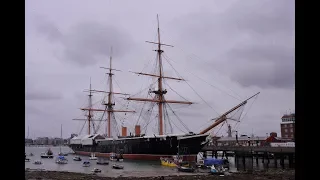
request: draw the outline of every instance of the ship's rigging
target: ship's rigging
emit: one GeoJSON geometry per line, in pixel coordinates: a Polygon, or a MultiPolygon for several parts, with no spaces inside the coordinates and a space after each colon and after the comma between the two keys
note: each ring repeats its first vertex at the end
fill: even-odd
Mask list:
{"type": "Polygon", "coordinates": [[[126,99],[129,100],[139,101],[148,102],[152,102],[157,103],[158,107],[158,119],[159,135],[163,135],[164,133],[163,116],[164,118],[164,105],[167,104],[171,103],[180,104],[193,104],[192,102],[188,101],[167,100],[166,100],[164,96],[167,92],[167,90],[163,88],[163,79],[169,79],[181,81],[185,79],[180,78],[164,76],[163,74],[162,55],[163,52],[162,47],[163,46],[173,47],[174,46],[162,43],[161,44],[160,34],[159,19],[157,15],[158,29],[157,27],[158,37],[158,42],[154,42],[146,41],[146,42],[154,44],[156,44],[158,49],[154,50],[157,52],[158,67],[159,71],[158,74],[151,74],[139,72],[133,72],[136,74],[154,77],[158,77],[158,89],[156,90],[150,90],[149,93],[151,93],[155,94],[154,98],[153,99],[149,98],[136,98],[130,97],[126,99]]]}
{"type": "MultiPolygon", "coordinates": [[[[145,41],[149,43],[157,45],[157,49],[154,50],[157,54],[155,63],[156,65],[155,71],[151,73],[142,72],[132,72],[134,74],[151,77],[156,80],[151,83],[148,87],[142,90],[148,90],[146,97],[133,97],[139,93],[125,98],[128,102],[133,101],[143,102],[142,107],[137,119],[136,125],[140,123],[143,118],[145,125],[142,127],[142,131],[146,133],[148,125],[150,124],[153,119],[152,117],[155,113],[157,131],[155,134],[163,135],[164,134],[171,134],[174,126],[182,131],[177,125],[176,122],[169,119],[169,113],[176,118],[189,134],[191,131],[178,116],[175,110],[170,106],[174,104],[191,105],[195,103],[189,101],[176,92],[166,81],[167,80],[184,81],[197,95],[203,102],[219,115],[214,122],[210,121],[211,125],[200,132],[200,134],[205,134],[215,127],[226,124],[230,127],[227,120],[233,120],[239,123],[244,107],[251,98],[257,97],[258,93],[247,99],[225,113],[221,115],[213,108],[210,105],[205,99],[201,97],[189,83],[183,79],[170,62],[168,57],[164,53],[163,46],[170,47],[174,46],[162,43],[160,37],[159,19],[157,15],[157,42],[145,41]],[[164,75],[163,64],[164,59],[174,70],[179,77],[172,77],[164,75]],[[180,96],[185,101],[166,99],[165,96],[169,90],[180,96]],[[229,116],[233,113],[238,113],[239,117],[229,116]],[[164,86],[165,85],[170,89],[167,90],[164,86]],[[150,102],[149,106],[146,106],[147,102],[150,102]],[[154,107],[158,107],[155,112],[154,107]]],[[[76,119],[79,120],[86,120],[88,123],[88,134],[92,134],[91,125],[93,126],[93,133],[95,134],[99,130],[102,121],[107,121],[106,130],[106,134],[109,138],[113,136],[111,128],[118,130],[114,112],[121,112],[125,113],[130,112],[138,112],[135,107],[134,110],[128,110],[128,105],[126,106],[127,110],[115,110],[113,107],[115,106],[114,95],[130,95],[128,94],[113,92],[113,79],[114,71],[121,71],[116,69],[112,69],[112,54],[110,57],[110,64],[108,68],[100,67],[108,70],[108,85],[109,83],[108,91],[96,90],[91,90],[91,82],[90,85],[90,89],[86,92],[89,92],[89,107],[80,109],[87,112],[87,119],[76,119]],[[107,102],[104,104],[106,109],[98,109],[92,108],[92,93],[103,93],[107,94],[107,102]],[[93,119],[92,112],[103,112],[101,118],[97,119],[93,119]],[[98,126],[95,125],[94,121],[99,121],[98,126]],[[107,118],[103,120],[104,114],[107,114],[107,118]]]]}
{"type": "MultiPolygon", "coordinates": [[[[93,121],[91,113],[94,112],[103,112],[103,115],[102,115],[100,120],[96,121],[100,121],[99,126],[106,111],[107,115],[106,137],[110,138],[113,136],[112,133],[112,125],[114,130],[117,130],[117,122],[116,122],[114,113],[117,112],[121,112],[125,113],[129,112],[133,113],[136,111],[126,110],[119,110],[112,108],[115,106],[115,102],[113,100],[113,96],[116,95],[128,95],[128,94],[116,92],[113,92],[113,81],[112,83],[113,78],[112,78],[114,74],[113,71],[119,71],[121,70],[113,69],[112,66],[112,49],[111,47],[110,63],[108,68],[106,67],[99,67],[101,68],[109,70],[106,74],[108,75],[108,80],[109,84],[108,91],[99,90],[95,90],[91,89],[91,82],[90,85],[90,89],[88,90],[89,94],[89,107],[85,108],[80,108],[81,110],[86,111],[88,112],[87,119],[89,125],[88,126],[89,130],[88,131],[89,136],[91,134],[90,129],[92,129],[90,127],[91,121],[94,127],[94,125],[93,121]],[[92,95],[93,91],[95,93],[103,93],[107,94],[108,98],[108,102],[103,102],[103,105],[105,105],[105,109],[98,109],[92,108],[92,95]]],[[[99,127],[94,130],[94,134],[95,133],[99,130],[99,127]]]]}

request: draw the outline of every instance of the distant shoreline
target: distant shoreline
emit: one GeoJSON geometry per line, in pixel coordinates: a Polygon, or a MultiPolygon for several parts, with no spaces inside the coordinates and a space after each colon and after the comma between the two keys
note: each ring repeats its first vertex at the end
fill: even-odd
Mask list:
{"type": "Polygon", "coordinates": [[[261,171],[249,173],[241,172],[237,173],[233,173],[229,175],[221,176],[205,174],[201,175],[196,174],[184,175],[157,176],[147,177],[132,177],[130,176],[126,177],[122,176],[114,177],[106,177],[93,174],[77,173],[73,172],[57,171],[36,171],[38,170],[29,171],[25,170],[25,176],[26,180],[36,179],[49,180],[69,180],[73,179],[77,180],[81,179],[82,180],[115,180],[113,179],[122,180],[149,180],[154,179],[154,180],[158,179],[165,180],[178,180],[182,179],[187,180],[195,180],[193,179],[202,180],[213,180],[217,179],[222,180],[231,180],[235,179],[240,180],[245,180],[259,178],[259,180],[271,180],[269,179],[278,180],[295,180],[295,170],[277,170],[261,171]]]}
{"type": "MultiPolygon", "coordinates": [[[[60,145],[29,145],[25,145],[25,147],[59,147],[60,145]]],[[[62,147],[64,147],[64,146],[68,147],[68,145],[61,145],[62,147]]]]}

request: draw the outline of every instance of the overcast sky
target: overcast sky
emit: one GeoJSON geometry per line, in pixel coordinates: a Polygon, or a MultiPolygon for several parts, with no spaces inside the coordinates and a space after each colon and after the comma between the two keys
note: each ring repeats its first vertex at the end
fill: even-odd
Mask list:
{"type": "MultiPolygon", "coordinates": [[[[135,97],[147,97],[147,91],[140,91],[148,86],[148,82],[152,82],[149,77],[134,75],[131,71],[151,73],[155,62],[155,46],[144,41],[156,41],[157,14],[159,13],[162,42],[175,47],[164,47],[164,72],[166,76],[182,76],[187,82],[176,82],[172,80],[166,80],[168,93],[167,99],[180,100],[184,98],[197,104],[191,106],[171,105],[173,110],[192,132],[198,132],[209,125],[211,119],[216,117],[257,92],[261,92],[259,96],[248,103],[244,110],[241,122],[235,127],[241,134],[253,134],[262,136],[273,131],[280,135],[280,127],[281,117],[285,112],[294,111],[295,97],[294,83],[295,67],[295,58],[294,53],[295,45],[294,0],[227,0],[204,0],[200,1],[190,0],[161,1],[145,0],[100,0],[93,1],[71,0],[67,1],[57,0],[27,0],[26,5],[26,90],[25,98],[26,108],[26,135],[29,126],[29,137],[48,136],[60,136],[60,125],[63,124],[63,137],[69,137],[71,133],[79,133],[85,121],[76,121],[72,118],[84,118],[84,114],[79,108],[86,107],[88,95],[83,90],[88,89],[91,76],[93,89],[107,90],[106,71],[98,67],[109,65],[110,47],[113,46],[113,67],[122,71],[115,71],[114,91],[128,93],[135,97]]],[[[139,116],[138,112],[134,114],[117,113],[116,117],[132,132],[139,116]]],[[[169,108],[170,119],[173,123],[174,133],[180,133],[184,128],[169,108]]],[[[144,104],[140,102],[130,102],[128,109],[140,110],[144,104]]],[[[127,103],[118,96],[115,109],[127,109],[120,104],[127,103]]],[[[155,133],[156,121],[154,117],[148,128],[149,133],[155,133]]],[[[219,130],[220,126],[213,130],[217,133],[226,135],[226,125],[219,130]]],[[[98,104],[103,96],[95,94],[93,102],[98,104]]],[[[147,104],[139,123],[145,122],[147,104]]],[[[101,124],[100,133],[105,133],[105,124],[101,124]]],[[[227,120],[234,126],[235,121],[227,120]]],[[[87,129],[83,129],[81,133],[87,133],[87,129]]],[[[96,114],[96,119],[101,115],[96,114]]]]}

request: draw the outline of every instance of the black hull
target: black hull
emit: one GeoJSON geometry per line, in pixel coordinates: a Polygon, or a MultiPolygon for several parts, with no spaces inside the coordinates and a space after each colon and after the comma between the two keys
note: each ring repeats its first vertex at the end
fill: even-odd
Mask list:
{"type": "Polygon", "coordinates": [[[48,158],[52,159],[54,156],[41,156],[41,158],[48,158]]]}
{"type": "Polygon", "coordinates": [[[124,167],[122,166],[117,165],[113,165],[112,168],[115,169],[124,169],[124,167]]]}
{"type": "Polygon", "coordinates": [[[109,163],[108,162],[100,163],[102,162],[98,162],[95,164],[102,165],[109,165],[109,163]]]}
{"type": "Polygon", "coordinates": [[[180,155],[192,156],[195,157],[201,150],[205,144],[206,138],[208,136],[202,135],[200,136],[187,137],[183,139],[173,136],[164,138],[158,137],[152,137],[148,138],[144,137],[136,138],[126,138],[115,140],[108,140],[100,141],[91,145],[80,145],[70,144],[70,148],[77,154],[84,155],[90,155],[93,151],[97,157],[109,157],[111,152],[123,154],[124,159],[130,159],[153,160],[159,160],[159,157],[171,156],[179,154],[180,155]]]}
{"type": "Polygon", "coordinates": [[[180,167],[176,168],[179,170],[177,171],[184,172],[193,172],[196,170],[193,168],[180,167]]]}

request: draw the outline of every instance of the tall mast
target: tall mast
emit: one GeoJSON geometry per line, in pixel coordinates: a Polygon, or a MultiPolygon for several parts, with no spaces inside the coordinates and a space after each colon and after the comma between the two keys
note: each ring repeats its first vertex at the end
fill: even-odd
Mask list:
{"type": "Polygon", "coordinates": [[[107,131],[109,139],[111,136],[111,114],[113,107],[116,104],[112,104],[112,75],[113,75],[112,72],[112,48],[111,46],[110,58],[110,62],[109,71],[108,76],[109,74],[109,87],[108,100],[108,104],[106,104],[107,108],[108,117],[107,119],[108,123],[107,128],[108,126],[108,131],[107,131]]]}
{"type": "Polygon", "coordinates": [[[92,134],[91,133],[90,130],[91,132],[91,120],[92,116],[91,114],[92,102],[92,98],[91,83],[91,76],[90,78],[90,82],[89,93],[88,97],[89,95],[89,103],[88,118],[88,135],[92,134]]]}
{"type": "Polygon", "coordinates": [[[161,54],[163,51],[161,49],[160,35],[159,20],[158,16],[157,14],[158,34],[158,47],[157,51],[159,64],[159,75],[158,86],[158,90],[160,93],[158,95],[159,103],[158,114],[159,112],[158,118],[159,116],[159,134],[162,135],[163,135],[163,118],[162,114],[163,116],[162,110],[163,112],[163,94],[167,93],[163,91],[162,90],[162,63],[161,54]]]}
{"type": "MultiPolygon", "coordinates": [[[[111,138],[112,137],[111,128],[111,117],[112,113],[117,112],[134,112],[136,111],[124,110],[115,110],[114,111],[113,106],[115,106],[115,103],[112,103],[112,95],[116,94],[123,95],[129,95],[129,94],[114,92],[113,93],[112,78],[113,75],[112,71],[119,71],[121,70],[113,69],[112,68],[112,46],[111,48],[110,61],[109,66],[108,68],[104,67],[99,67],[101,68],[109,70],[107,74],[108,74],[109,84],[109,88],[108,86],[109,91],[95,90],[91,89],[91,86],[90,89],[90,95],[93,91],[93,93],[107,93],[108,95],[108,102],[104,104],[106,107],[106,109],[94,109],[90,107],[91,108],[81,108],[81,110],[95,111],[100,112],[107,112],[108,117],[107,120],[107,126],[106,131],[107,137],[111,138]]],[[[93,121],[100,121],[98,120],[90,120],[93,121]]],[[[74,119],[77,120],[79,119],[74,119]]]]}
{"type": "MultiPolygon", "coordinates": [[[[92,106],[92,95],[93,97],[92,93],[95,92],[106,92],[104,91],[93,90],[92,88],[91,81],[91,77],[90,79],[90,83],[89,90],[85,90],[85,92],[89,92],[89,97],[88,108],[81,108],[81,110],[89,111],[88,112],[87,119],[71,119],[74,120],[79,120],[88,121],[88,135],[92,134],[91,133],[91,123],[93,123],[93,121],[100,121],[102,120],[97,120],[92,118],[93,116],[92,112],[95,111],[99,111],[101,110],[93,109],[92,106]]],[[[93,129],[94,131],[94,127],[93,125],[93,129]]],[[[95,133],[95,132],[96,131],[92,132],[95,133]]],[[[120,94],[122,94],[121,92],[120,94]]]]}
{"type": "Polygon", "coordinates": [[[164,78],[168,79],[177,80],[183,80],[185,79],[171,77],[167,77],[163,75],[162,59],[161,56],[164,51],[161,48],[162,44],[163,46],[167,46],[174,47],[171,45],[169,45],[161,43],[160,36],[159,18],[157,14],[157,26],[158,42],[154,42],[146,41],[146,42],[158,45],[158,49],[154,51],[156,51],[159,64],[159,75],[154,74],[150,74],[139,72],[133,72],[133,73],[141,75],[151,76],[154,77],[158,77],[158,90],[156,91],[151,91],[156,95],[156,99],[136,98],[132,98],[130,97],[126,99],[128,100],[143,101],[152,102],[156,102],[158,105],[159,128],[159,135],[163,135],[163,104],[166,103],[190,104],[194,104],[192,102],[184,101],[167,100],[163,97],[167,92],[167,90],[163,90],[163,86],[162,82],[164,78]]]}

